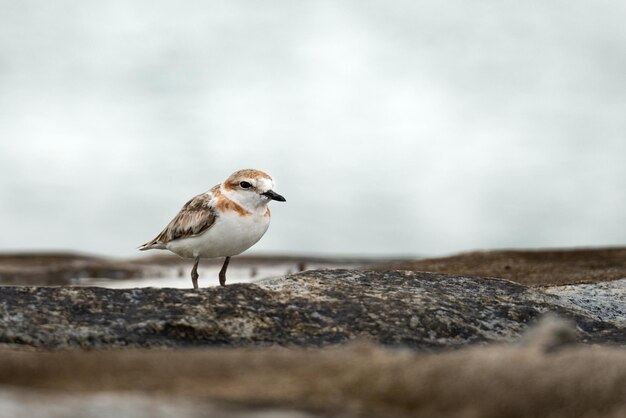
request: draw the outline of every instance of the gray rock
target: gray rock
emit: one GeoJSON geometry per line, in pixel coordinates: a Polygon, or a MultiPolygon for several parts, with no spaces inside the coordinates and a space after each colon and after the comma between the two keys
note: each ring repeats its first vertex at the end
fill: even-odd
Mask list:
{"type": "Polygon", "coordinates": [[[317,270],[246,284],[190,290],[148,288],[121,290],[98,288],[0,287],[0,343],[19,344],[48,348],[77,347],[89,348],[131,346],[259,346],[271,345],[294,346],[323,346],[358,339],[372,340],[387,345],[431,349],[494,341],[510,341],[518,338],[528,325],[547,312],[552,312],[574,321],[583,341],[626,344],[625,321],[610,320],[566,303],[562,297],[505,280],[402,271],[317,270]]]}
{"type": "Polygon", "coordinates": [[[546,293],[560,297],[559,298],[558,304],[571,309],[577,309],[592,317],[602,321],[610,321],[620,325],[626,323],[626,278],[619,280],[589,284],[568,285],[560,286],[554,286],[546,288],[546,293]]]}

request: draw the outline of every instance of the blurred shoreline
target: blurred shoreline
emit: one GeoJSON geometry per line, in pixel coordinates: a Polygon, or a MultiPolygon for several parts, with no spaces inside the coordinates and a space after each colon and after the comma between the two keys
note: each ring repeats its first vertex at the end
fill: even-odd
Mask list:
{"type": "MultiPolygon", "coordinates": [[[[435,258],[395,257],[333,257],[271,254],[245,255],[233,257],[229,270],[228,283],[249,282],[264,278],[280,276],[313,269],[354,269],[427,271],[485,277],[498,277],[529,285],[540,285],[589,283],[626,278],[626,247],[590,248],[506,250],[476,251],[435,258]]],[[[189,287],[189,274],[193,261],[165,253],[131,258],[117,258],[68,251],[64,252],[12,252],[0,253],[0,285],[57,286],[148,287],[189,287]]],[[[202,259],[199,270],[202,286],[217,285],[216,277],[224,259],[202,259]]]]}
{"type": "MultiPolygon", "coordinates": [[[[117,287],[126,280],[131,288],[133,284],[143,288],[142,283],[166,287],[177,287],[171,280],[167,283],[159,283],[159,279],[167,279],[180,278],[182,287],[188,287],[189,276],[193,260],[167,254],[157,254],[132,258],[119,258],[84,254],[76,252],[13,252],[0,254],[0,285],[59,286],[77,285],[82,286],[94,285],[108,287],[117,287]]],[[[284,255],[242,255],[233,258],[229,267],[229,283],[252,281],[254,279],[289,274],[310,269],[344,268],[359,269],[371,267],[379,264],[406,261],[400,258],[331,257],[284,255]]],[[[223,258],[201,260],[199,270],[201,277],[206,276],[205,285],[216,285],[215,277],[223,262],[223,258]]]]}

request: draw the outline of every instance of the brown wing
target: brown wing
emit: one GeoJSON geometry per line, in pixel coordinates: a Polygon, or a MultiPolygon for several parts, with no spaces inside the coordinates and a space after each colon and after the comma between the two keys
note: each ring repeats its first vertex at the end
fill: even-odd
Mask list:
{"type": "Polygon", "coordinates": [[[152,248],[163,248],[163,244],[178,239],[193,236],[201,233],[211,227],[214,223],[217,216],[211,202],[213,195],[211,192],[198,195],[193,198],[186,203],[175,217],[156,238],[141,246],[139,250],[146,250],[152,248]]]}

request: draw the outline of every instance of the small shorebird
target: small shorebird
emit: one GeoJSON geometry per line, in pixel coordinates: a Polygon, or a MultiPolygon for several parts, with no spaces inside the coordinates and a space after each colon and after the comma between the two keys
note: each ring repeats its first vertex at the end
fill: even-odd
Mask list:
{"type": "Polygon", "coordinates": [[[166,249],[184,258],[196,258],[191,273],[193,287],[198,289],[198,276],[197,269],[200,258],[209,258],[226,257],[219,275],[220,285],[225,286],[227,268],[231,257],[241,253],[259,241],[269,227],[270,219],[270,211],[267,205],[270,200],[287,201],[284,197],[273,191],[274,184],[272,178],[262,171],[251,169],[243,169],[235,172],[222,183],[188,201],[174,218],[157,237],[138,248],[142,251],[152,249],[166,249]]]}

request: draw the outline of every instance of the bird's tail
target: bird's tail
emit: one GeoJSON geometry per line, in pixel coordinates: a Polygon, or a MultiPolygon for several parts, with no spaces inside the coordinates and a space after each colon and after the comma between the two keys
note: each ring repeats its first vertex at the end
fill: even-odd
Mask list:
{"type": "Polygon", "coordinates": [[[155,239],[154,239],[138,247],[138,250],[143,251],[144,251],[152,249],[165,249],[165,245],[164,244],[159,242],[155,239]]]}

